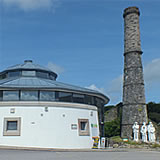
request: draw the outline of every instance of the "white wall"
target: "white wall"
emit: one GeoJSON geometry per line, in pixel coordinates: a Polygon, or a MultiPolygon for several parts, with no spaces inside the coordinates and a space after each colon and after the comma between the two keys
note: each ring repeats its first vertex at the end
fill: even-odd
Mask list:
{"type": "Polygon", "coordinates": [[[92,132],[94,129],[94,135],[96,130],[98,137],[99,133],[98,119],[96,107],[82,104],[60,103],[47,103],[29,102],[31,104],[26,104],[27,102],[17,102],[12,103],[12,102],[5,103],[1,102],[0,105],[0,145],[13,146],[31,147],[54,148],[92,148],[92,132]],[[4,118],[7,117],[21,117],[21,136],[3,136],[3,132],[4,118]],[[80,118],[85,119],[89,119],[89,124],[90,136],[79,136],[78,127],[78,119],[80,118]],[[71,124],[77,124],[77,130],[71,130],[71,124]],[[91,128],[91,124],[97,124],[98,128],[91,128]],[[15,108],[15,113],[10,113],[11,108],[15,108]],[[44,111],[46,106],[48,107],[48,112],[44,111]],[[91,116],[91,112],[93,112],[93,116],[91,116]]]}

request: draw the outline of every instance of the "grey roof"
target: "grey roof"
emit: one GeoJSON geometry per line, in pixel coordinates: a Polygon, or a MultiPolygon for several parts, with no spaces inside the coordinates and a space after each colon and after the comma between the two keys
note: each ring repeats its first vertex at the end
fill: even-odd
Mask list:
{"type": "Polygon", "coordinates": [[[32,60],[25,60],[23,64],[19,64],[9,67],[5,70],[8,70],[6,71],[11,70],[25,69],[40,70],[41,70],[49,72],[54,72],[46,67],[40,66],[42,65],[32,63],[32,60]]]}
{"type": "Polygon", "coordinates": [[[14,78],[15,77],[11,78],[7,78],[2,80],[0,80],[0,88],[15,89],[46,89],[50,89],[70,91],[75,91],[73,92],[92,94],[96,96],[97,95],[101,96],[108,101],[108,97],[101,93],[97,91],[85,88],[72,85],[59,82],[58,82],[54,80],[47,79],[36,77],[18,77],[14,78]]]}
{"type": "Polygon", "coordinates": [[[85,92],[98,93],[97,91],[81,87],[76,86],[63,83],[52,80],[42,78],[34,77],[19,77],[15,78],[9,78],[2,80],[0,80],[0,88],[30,88],[46,88],[50,89],[59,88],[64,89],[75,90],[85,92]]]}
{"type": "MultiPolygon", "coordinates": [[[[109,98],[108,97],[101,93],[97,91],[85,88],[72,85],[59,82],[58,81],[49,79],[37,77],[18,76],[16,77],[10,77],[3,79],[0,80],[0,89],[4,88],[7,89],[46,89],[60,90],[67,91],[71,91],[86,94],[91,94],[97,96],[99,96],[98,95],[104,99],[107,104],[109,100],[109,98]]],[[[54,73],[56,76],[58,75],[47,68],[41,66],[37,64],[33,64],[31,60],[27,60],[23,63],[25,64],[19,64],[8,68],[4,71],[0,73],[5,73],[5,72],[14,70],[14,71],[23,69],[25,70],[29,69],[28,70],[32,69],[33,70],[40,70],[54,73]]]]}

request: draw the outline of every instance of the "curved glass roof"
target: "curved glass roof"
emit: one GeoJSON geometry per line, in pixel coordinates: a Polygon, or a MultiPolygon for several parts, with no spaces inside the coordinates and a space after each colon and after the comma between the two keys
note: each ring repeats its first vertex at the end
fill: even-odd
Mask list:
{"type": "Polygon", "coordinates": [[[45,89],[60,90],[72,92],[83,93],[100,97],[106,102],[104,103],[108,103],[109,99],[108,97],[101,93],[97,91],[89,89],[76,86],[59,82],[56,81],[57,74],[47,68],[41,66],[33,63],[31,60],[26,60],[28,61],[24,61],[24,64],[19,64],[8,68],[2,72],[0,74],[4,78],[0,80],[0,89],[4,89],[2,88],[9,89],[33,89],[45,89]],[[24,73],[26,74],[24,76],[23,71],[28,71],[28,74],[24,73]],[[50,78],[50,76],[53,76],[54,74],[55,78],[55,79],[50,78]],[[31,71],[35,71],[35,73],[34,74],[30,72],[31,71]],[[44,73],[48,74],[44,76],[44,73]],[[11,75],[14,71],[14,75],[13,73],[11,77],[11,75]],[[19,74],[15,74],[16,72],[19,74]],[[43,73],[41,76],[41,72],[43,73]]]}

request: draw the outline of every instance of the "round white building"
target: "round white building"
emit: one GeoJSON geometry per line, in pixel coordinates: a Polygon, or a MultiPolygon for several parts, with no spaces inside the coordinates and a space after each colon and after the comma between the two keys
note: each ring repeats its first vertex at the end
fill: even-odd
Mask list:
{"type": "Polygon", "coordinates": [[[79,148],[92,148],[93,144],[93,137],[102,136],[104,135],[103,111],[104,105],[108,103],[109,98],[102,93],[92,90],[75,86],[62,83],[56,81],[57,74],[47,68],[41,66],[33,63],[31,60],[27,60],[22,64],[16,65],[8,68],[0,73],[0,145],[3,146],[31,147],[46,148],[78,149],[79,148]]]}

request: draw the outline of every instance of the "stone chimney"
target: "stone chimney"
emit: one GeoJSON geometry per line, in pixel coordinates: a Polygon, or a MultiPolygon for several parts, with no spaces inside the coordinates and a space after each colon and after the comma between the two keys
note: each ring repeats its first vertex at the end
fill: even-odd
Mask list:
{"type": "Polygon", "coordinates": [[[139,21],[139,17],[140,13],[138,8],[136,7],[129,7],[124,10],[123,19],[124,17],[124,69],[123,90],[123,103],[122,112],[121,133],[121,137],[124,138],[129,138],[129,140],[132,136],[132,126],[134,122],[138,122],[141,126],[143,122],[147,122],[148,121],[145,100],[145,93],[144,86],[143,71],[141,57],[142,53],[141,48],[140,36],[139,21]]]}

